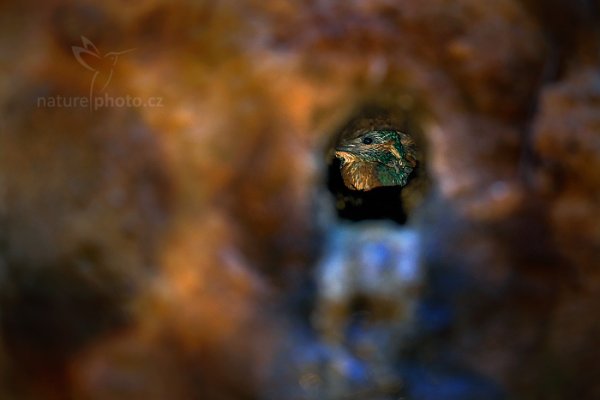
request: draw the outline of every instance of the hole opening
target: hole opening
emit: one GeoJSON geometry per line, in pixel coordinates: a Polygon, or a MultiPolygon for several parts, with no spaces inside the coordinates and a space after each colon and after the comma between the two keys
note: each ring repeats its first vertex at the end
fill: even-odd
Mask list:
{"type": "MultiPolygon", "coordinates": [[[[426,145],[423,133],[423,113],[416,108],[404,105],[397,99],[405,98],[409,95],[396,96],[396,101],[366,102],[356,108],[341,126],[333,133],[325,155],[327,168],[326,186],[332,196],[338,218],[348,221],[356,222],[368,220],[390,220],[400,224],[406,224],[423,201],[430,185],[430,181],[426,167],[426,145]],[[374,187],[369,190],[358,190],[348,187],[343,178],[341,168],[343,161],[336,154],[336,149],[345,138],[359,137],[370,131],[385,131],[387,130],[396,131],[408,135],[414,142],[416,165],[410,173],[405,185],[395,185],[374,187]]],[[[360,141],[366,146],[374,146],[372,138],[363,137],[360,141]]],[[[409,103],[414,104],[411,97],[409,103]]]]}

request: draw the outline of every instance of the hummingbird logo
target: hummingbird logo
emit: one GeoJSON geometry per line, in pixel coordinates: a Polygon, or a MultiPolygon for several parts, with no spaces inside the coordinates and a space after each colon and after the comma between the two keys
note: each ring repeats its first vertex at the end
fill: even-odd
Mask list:
{"type": "Polygon", "coordinates": [[[88,38],[81,36],[83,47],[79,46],[72,46],[73,53],[78,62],[85,68],[94,73],[91,81],[89,95],[91,100],[94,93],[103,92],[109,84],[113,76],[114,70],[120,56],[136,49],[132,49],[116,52],[108,52],[102,56],[97,48],[88,38]]]}

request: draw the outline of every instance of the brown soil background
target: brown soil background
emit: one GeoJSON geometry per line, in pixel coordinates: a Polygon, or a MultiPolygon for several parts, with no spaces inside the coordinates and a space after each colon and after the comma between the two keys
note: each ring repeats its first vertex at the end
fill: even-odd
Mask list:
{"type": "MultiPolygon", "coordinates": [[[[433,184],[425,207],[411,223],[424,237],[425,268],[453,272],[467,281],[441,296],[453,308],[451,327],[422,339],[413,349],[421,363],[435,365],[439,354],[446,354],[463,367],[495,382],[510,399],[599,399],[600,275],[600,138],[599,1],[476,0],[270,1],[78,1],[44,1],[0,2],[0,399],[267,399],[274,371],[282,367],[301,320],[287,306],[291,294],[301,293],[324,249],[322,218],[326,168],[324,155],[336,129],[363,100],[384,98],[419,115],[428,152],[427,165],[433,184]],[[160,97],[163,107],[39,107],[39,97],[88,96],[92,74],[75,60],[71,46],[80,46],[84,35],[102,52],[136,49],[120,56],[106,93],[111,96],[160,97]]],[[[282,391],[276,399],[302,398],[282,391]]],[[[424,291],[437,290],[430,280],[424,291]]],[[[295,386],[293,378],[278,384],[295,386]]]]}

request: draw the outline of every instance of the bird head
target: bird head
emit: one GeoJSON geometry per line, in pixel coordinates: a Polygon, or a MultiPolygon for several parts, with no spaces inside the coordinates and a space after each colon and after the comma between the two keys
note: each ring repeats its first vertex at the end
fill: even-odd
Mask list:
{"type": "Polygon", "coordinates": [[[367,191],[377,187],[386,186],[405,186],[411,173],[416,166],[416,151],[413,140],[407,134],[391,129],[370,130],[363,133],[342,139],[336,147],[336,157],[341,160],[341,170],[345,185],[350,189],[367,191]]]}

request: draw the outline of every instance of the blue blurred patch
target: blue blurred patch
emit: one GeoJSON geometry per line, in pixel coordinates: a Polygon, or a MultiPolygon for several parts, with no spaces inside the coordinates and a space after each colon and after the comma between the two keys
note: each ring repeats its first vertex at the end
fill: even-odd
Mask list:
{"type": "Polygon", "coordinates": [[[418,327],[427,333],[435,333],[447,329],[451,326],[453,319],[453,313],[451,307],[446,303],[440,301],[426,300],[418,304],[417,315],[418,327]]]}
{"type": "Polygon", "coordinates": [[[407,381],[408,393],[408,397],[412,400],[502,400],[506,398],[501,389],[494,383],[480,376],[471,373],[451,371],[438,371],[420,366],[410,366],[403,368],[403,374],[407,381]]]}
{"type": "Polygon", "coordinates": [[[379,242],[365,244],[360,250],[360,259],[365,268],[372,270],[381,272],[382,271],[390,268],[393,255],[393,253],[387,244],[379,242]]]}

